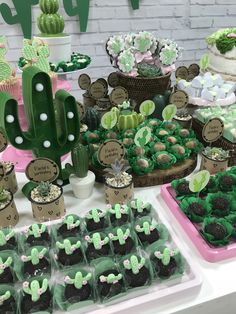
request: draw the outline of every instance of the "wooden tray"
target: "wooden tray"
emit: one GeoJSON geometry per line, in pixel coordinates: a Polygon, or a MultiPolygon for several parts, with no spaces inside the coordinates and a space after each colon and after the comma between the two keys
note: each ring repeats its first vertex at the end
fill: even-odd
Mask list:
{"type": "MultiPolygon", "coordinates": [[[[157,185],[160,185],[168,183],[174,180],[175,179],[179,179],[185,177],[191,173],[193,172],[197,165],[197,155],[192,155],[191,157],[182,162],[177,163],[169,169],[165,170],[156,169],[152,172],[146,175],[140,176],[133,174],[133,177],[134,187],[145,187],[157,185]]],[[[96,181],[99,182],[104,183],[104,178],[105,180],[104,174],[105,174],[103,170],[98,169],[91,167],[90,166],[90,170],[94,172],[96,176],[96,181]]]]}

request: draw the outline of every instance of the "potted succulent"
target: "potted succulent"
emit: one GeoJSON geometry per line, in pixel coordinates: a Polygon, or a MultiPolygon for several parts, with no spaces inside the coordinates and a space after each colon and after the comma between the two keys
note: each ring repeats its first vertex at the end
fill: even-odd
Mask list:
{"type": "Polygon", "coordinates": [[[62,188],[54,184],[47,182],[41,182],[35,187],[30,191],[29,199],[31,202],[32,209],[34,218],[41,222],[47,221],[55,219],[58,219],[65,214],[65,207],[62,188]]]}
{"type": "Polygon", "coordinates": [[[107,174],[107,176],[105,180],[105,188],[106,202],[111,205],[114,205],[118,203],[121,204],[125,204],[129,202],[133,197],[134,192],[133,189],[133,184],[132,175],[131,175],[126,172],[130,167],[127,161],[123,160],[116,160],[114,164],[111,164],[111,168],[106,168],[105,170],[107,174]]]}
{"type": "Polygon", "coordinates": [[[14,168],[14,164],[10,162],[6,162],[2,161],[0,163],[0,187],[4,189],[9,190],[14,194],[17,191],[18,187],[14,168]]]}
{"type": "Polygon", "coordinates": [[[215,174],[219,172],[222,172],[226,170],[228,165],[228,160],[230,156],[228,151],[223,150],[222,148],[212,147],[206,147],[202,152],[202,154],[201,169],[205,170],[209,170],[210,174],[215,174]]]}
{"type": "Polygon", "coordinates": [[[12,192],[9,191],[2,188],[0,188],[0,228],[5,228],[14,226],[18,223],[19,219],[19,216],[14,201],[12,192]]]}
{"type": "Polygon", "coordinates": [[[45,279],[41,278],[37,279],[33,279],[32,281],[27,281],[23,282],[23,288],[21,296],[21,313],[27,314],[30,313],[39,312],[48,313],[52,313],[52,294],[49,287],[48,279],[44,278],[45,279]]]}
{"type": "Polygon", "coordinates": [[[71,174],[69,178],[75,197],[79,198],[80,199],[85,199],[91,196],[93,189],[95,181],[95,176],[93,172],[89,170],[88,171],[89,165],[89,152],[88,147],[81,144],[77,144],[73,149],[71,153],[72,162],[73,166],[69,164],[66,164],[66,170],[71,174]]]}
{"type": "Polygon", "coordinates": [[[173,119],[174,120],[180,124],[183,128],[191,128],[192,122],[192,116],[189,114],[187,109],[178,109],[173,119]]]}

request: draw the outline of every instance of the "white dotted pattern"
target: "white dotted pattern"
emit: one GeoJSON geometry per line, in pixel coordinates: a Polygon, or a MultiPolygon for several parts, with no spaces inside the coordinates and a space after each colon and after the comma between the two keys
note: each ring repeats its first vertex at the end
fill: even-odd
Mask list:
{"type": "Polygon", "coordinates": [[[44,88],[43,84],[39,83],[37,83],[35,87],[36,91],[41,92],[45,89],[44,88]]]}
{"type": "Polygon", "coordinates": [[[49,148],[51,146],[51,142],[47,140],[43,142],[43,146],[46,148],[49,148]]]}
{"type": "Polygon", "coordinates": [[[6,117],[6,121],[9,123],[13,123],[14,121],[15,120],[13,115],[7,115],[6,117]]]}
{"type": "Polygon", "coordinates": [[[16,144],[22,144],[23,142],[23,138],[20,136],[16,137],[15,140],[16,144]]]}
{"type": "Polygon", "coordinates": [[[73,119],[74,117],[74,113],[72,112],[68,112],[67,115],[68,120],[69,119],[73,119]]]}
{"type": "Polygon", "coordinates": [[[73,140],[74,142],[75,136],[73,134],[69,134],[71,135],[68,135],[68,140],[72,142],[73,140]]]}
{"type": "Polygon", "coordinates": [[[49,118],[48,117],[46,113],[42,113],[41,115],[40,113],[40,119],[41,121],[45,121],[49,118]]]}

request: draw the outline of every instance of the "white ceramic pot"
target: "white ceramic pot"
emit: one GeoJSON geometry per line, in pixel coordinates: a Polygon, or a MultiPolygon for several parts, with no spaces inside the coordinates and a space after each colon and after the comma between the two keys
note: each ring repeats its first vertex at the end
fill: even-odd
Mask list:
{"type": "Polygon", "coordinates": [[[78,178],[77,176],[73,175],[70,176],[69,180],[72,187],[73,192],[75,196],[76,197],[80,199],[85,199],[91,196],[93,189],[95,181],[95,175],[93,172],[89,171],[86,177],[82,178],[78,178]]]}
{"type": "Polygon", "coordinates": [[[65,36],[57,37],[42,37],[38,36],[34,38],[39,39],[43,41],[48,44],[50,51],[49,61],[53,63],[58,63],[62,61],[66,62],[71,60],[71,53],[72,55],[71,46],[71,38],[70,34],[65,36]]]}

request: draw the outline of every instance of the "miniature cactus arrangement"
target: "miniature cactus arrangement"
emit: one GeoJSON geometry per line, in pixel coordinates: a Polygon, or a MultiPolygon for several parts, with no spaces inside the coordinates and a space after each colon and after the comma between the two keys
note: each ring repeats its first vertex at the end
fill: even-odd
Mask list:
{"type": "Polygon", "coordinates": [[[12,272],[11,268],[13,268],[13,259],[11,256],[5,257],[6,258],[0,257],[0,283],[3,284],[9,284],[14,282],[13,272],[12,272]]]}
{"type": "Polygon", "coordinates": [[[10,142],[14,146],[18,149],[33,151],[34,156],[39,157],[46,157],[56,162],[60,170],[59,179],[66,182],[68,178],[68,173],[61,168],[61,157],[71,151],[77,142],[80,134],[79,125],[79,117],[77,105],[75,99],[68,93],[62,90],[57,92],[55,100],[56,106],[58,109],[55,113],[50,77],[44,72],[35,67],[28,67],[23,72],[23,87],[24,101],[28,128],[28,132],[23,132],[20,127],[19,119],[17,115],[17,102],[8,95],[3,93],[0,96],[0,112],[3,117],[1,125],[5,131],[10,142]],[[39,105],[40,98],[40,107],[39,105]]]}
{"type": "Polygon", "coordinates": [[[3,250],[9,248],[13,248],[16,244],[15,235],[15,231],[13,230],[9,230],[5,229],[4,231],[2,230],[0,230],[0,249],[3,250]]]}
{"type": "Polygon", "coordinates": [[[58,229],[58,233],[64,237],[75,236],[77,235],[80,230],[80,226],[81,224],[80,219],[78,216],[74,215],[67,215],[64,219],[62,224],[58,229]]]}
{"type": "Polygon", "coordinates": [[[90,273],[89,273],[84,276],[83,276],[81,272],[77,272],[75,275],[74,279],[69,277],[70,276],[66,276],[64,280],[66,284],[73,285],[76,289],[80,289],[84,286],[88,284],[88,281],[92,278],[92,274],[90,273]]]}
{"type": "Polygon", "coordinates": [[[83,260],[83,256],[81,248],[81,241],[80,241],[75,238],[72,239],[64,239],[63,242],[59,242],[59,241],[56,242],[56,246],[59,250],[57,255],[56,256],[57,259],[60,263],[61,264],[65,266],[72,265],[74,265],[82,261],[83,260]]]}
{"type": "Polygon", "coordinates": [[[37,22],[39,30],[41,31],[42,35],[46,36],[51,35],[56,35],[58,36],[63,33],[64,28],[65,24],[64,20],[62,16],[58,14],[59,7],[59,3],[58,0],[40,0],[39,3],[40,8],[42,12],[42,13],[38,18],[37,22]]]}
{"type": "Polygon", "coordinates": [[[124,187],[128,185],[132,182],[132,176],[127,173],[127,170],[131,169],[127,161],[125,160],[116,160],[115,163],[111,164],[111,168],[106,168],[105,171],[107,174],[106,183],[111,186],[114,187],[124,187]]]}
{"type": "Polygon", "coordinates": [[[8,191],[2,188],[0,188],[0,204],[4,204],[8,202],[10,199],[10,195],[8,191]]]}
{"type": "Polygon", "coordinates": [[[108,205],[108,209],[110,216],[110,220],[113,225],[119,225],[125,223],[129,220],[129,211],[130,211],[128,206],[127,205],[115,204],[114,206],[108,205]]]}
{"type": "Polygon", "coordinates": [[[2,306],[4,302],[10,299],[12,295],[11,296],[11,292],[9,290],[7,291],[2,295],[0,295],[0,306],[2,306]]]}
{"type": "Polygon", "coordinates": [[[143,63],[145,64],[138,64],[138,68],[137,66],[138,71],[138,75],[140,75],[142,77],[157,77],[162,76],[162,72],[160,68],[160,67],[157,66],[152,64],[147,64],[143,63]]]}
{"type": "Polygon", "coordinates": [[[201,169],[208,170],[211,174],[215,174],[219,172],[222,172],[226,170],[228,165],[228,161],[230,156],[230,151],[225,150],[221,148],[215,147],[205,147],[202,151],[201,169]]]}
{"type": "Polygon", "coordinates": [[[69,274],[64,278],[64,282],[66,283],[64,295],[66,300],[72,303],[80,302],[86,300],[91,296],[92,292],[91,283],[90,283],[92,279],[92,274],[79,271],[77,271],[73,276],[69,274]]]}
{"type": "Polygon", "coordinates": [[[106,217],[106,213],[104,210],[104,212],[96,208],[93,208],[86,216],[86,222],[87,230],[89,231],[93,231],[102,229],[106,227],[107,225],[106,217]]]}
{"type": "Polygon", "coordinates": [[[126,241],[130,235],[130,229],[126,229],[125,233],[121,228],[118,228],[116,232],[117,235],[115,235],[112,233],[109,234],[109,238],[113,241],[118,241],[120,245],[124,245],[126,242],[126,241]]]}
{"type": "Polygon", "coordinates": [[[166,247],[162,252],[160,251],[155,251],[154,254],[155,258],[153,258],[153,260],[157,274],[160,277],[167,278],[174,274],[177,268],[177,262],[175,258],[174,257],[180,254],[178,249],[172,250],[166,247]]]}
{"type": "Polygon", "coordinates": [[[99,293],[101,298],[105,298],[108,299],[112,297],[117,295],[122,292],[123,284],[123,275],[117,271],[107,270],[109,271],[102,272],[104,273],[100,275],[97,282],[98,283],[98,287],[99,293]]]}
{"type": "Polygon", "coordinates": [[[95,181],[95,177],[94,173],[88,170],[89,166],[89,150],[88,146],[85,146],[81,144],[77,144],[73,149],[71,153],[72,165],[68,164],[65,165],[66,170],[70,175],[69,177],[70,183],[72,187],[74,195],[78,198],[87,198],[92,195],[93,188],[95,181]]]}
{"type": "Polygon", "coordinates": [[[150,244],[158,240],[159,240],[160,236],[159,231],[158,233],[157,225],[156,223],[152,223],[148,221],[143,221],[143,223],[141,224],[137,224],[135,227],[135,229],[139,238],[142,243],[144,243],[146,242],[150,244]]]}
{"type": "Polygon", "coordinates": [[[132,255],[129,261],[128,259],[123,262],[123,264],[125,268],[125,269],[130,270],[131,270],[133,274],[138,274],[140,270],[145,264],[145,258],[142,257],[139,263],[137,256],[133,255],[132,255]]]}
{"type": "Polygon", "coordinates": [[[222,148],[212,147],[206,147],[202,152],[202,154],[211,159],[217,161],[223,161],[229,158],[229,151],[223,150],[222,148]]]}
{"type": "Polygon", "coordinates": [[[87,258],[90,260],[103,256],[107,256],[109,254],[110,250],[109,242],[109,237],[105,236],[105,235],[98,232],[96,232],[90,236],[88,235],[85,236],[85,239],[88,244],[86,252],[87,258]]]}
{"type": "Polygon", "coordinates": [[[122,277],[122,274],[114,275],[115,274],[110,274],[107,276],[101,275],[99,278],[101,283],[105,283],[104,282],[108,284],[115,284],[122,279],[123,275],[122,277]]]}
{"type": "Polygon", "coordinates": [[[42,282],[41,287],[40,284],[37,280],[33,280],[31,283],[27,282],[27,281],[23,283],[23,289],[24,293],[25,293],[31,296],[31,300],[34,302],[35,302],[39,301],[41,295],[45,293],[48,289],[48,280],[46,279],[45,278],[42,282]]]}
{"type": "Polygon", "coordinates": [[[137,199],[132,200],[130,203],[130,207],[135,217],[138,216],[147,216],[151,212],[152,208],[151,204],[147,202],[142,201],[142,200],[137,198],[137,199]]]}
{"type": "Polygon", "coordinates": [[[6,189],[11,191],[13,194],[17,191],[18,187],[16,179],[16,177],[14,169],[14,164],[10,162],[6,162],[2,161],[0,163],[0,187],[2,187],[6,189]]]}
{"type": "Polygon", "coordinates": [[[26,238],[27,243],[29,243],[35,245],[46,245],[49,241],[49,233],[48,233],[46,225],[42,224],[33,224],[25,231],[27,239],[26,238]]]}
{"type": "Polygon", "coordinates": [[[131,235],[131,232],[129,228],[121,227],[122,228],[117,228],[114,232],[110,233],[109,232],[109,237],[112,242],[113,249],[115,254],[118,255],[125,255],[131,252],[135,245],[135,243],[131,235]]]}
{"type": "Polygon", "coordinates": [[[22,254],[21,259],[23,262],[23,273],[28,276],[35,276],[39,274],[51,272],[49,267],[50,265],[48,260],[46,256],[48,253],[48,249],[41,247],[36,247],[34,248],[33,248],[29,251],[30,255],[23,255],[22,254]]]}

